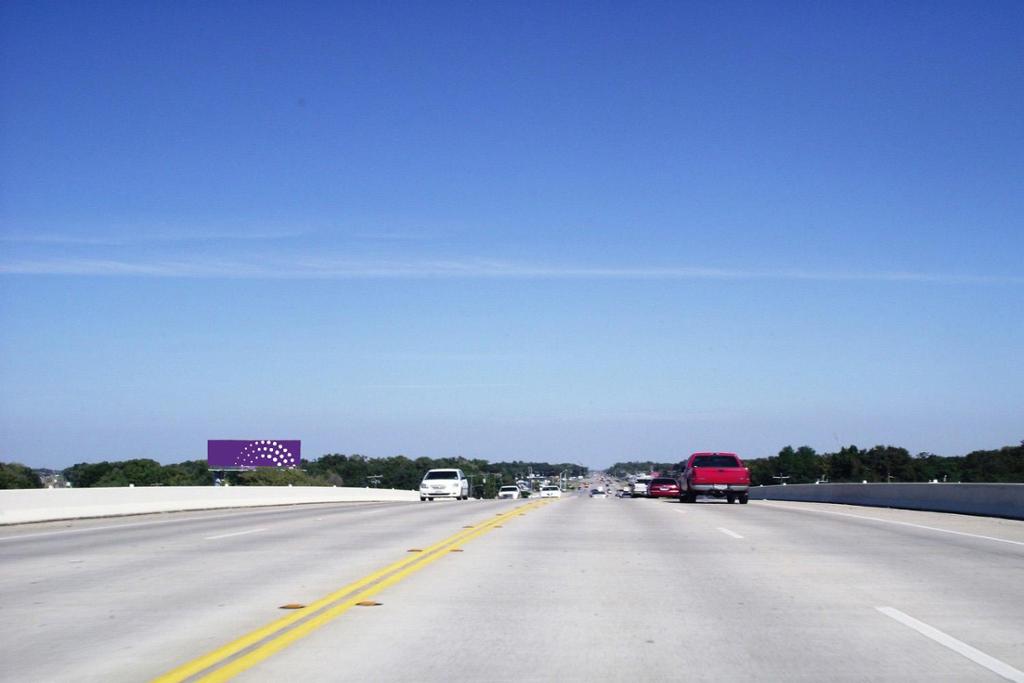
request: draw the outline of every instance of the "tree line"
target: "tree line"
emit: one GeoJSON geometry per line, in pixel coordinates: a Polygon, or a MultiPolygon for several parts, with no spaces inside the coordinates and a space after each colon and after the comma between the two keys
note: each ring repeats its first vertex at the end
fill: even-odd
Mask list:
{"type": "MultiPolygon", "coordinates": [[[[483,459],[421,457],[413,459],[401,455],[382,458],[370,458],[362,455],[327,454],[313,461],[303,460],[299,469],[260,469],[242,472],[213,472],[202,459],[167,465],[162,465],[153,459],[137,459],[76,464],[61,471],[64,480],[74,488],[133,486],[213,486],[215,477],[223,476],[226,484],[240,486],[279,485],[312,486],[365,486],[411,490],[417,488],[425,471],[437,468],[461,468],[472,481],[475,494],[493,498],[501,485],[511,484],[530,475],[555,479],[564,474],[568,477],[585,476],[589,470],[580,464],[517,461],[492,463],[483,459]]],[[[0,463],[0,488],[38,488],[42,486],[39,473],[23,465],[0,463]]]]}
{"type": "Polygon", "coordinates": [[[0,489],[42,488],[43,485],[38,474],[28,467],[19,463],[0,463],[0,489]]]}
{"type": "MultiPolygon", "coordinates": [[[[786,446],[774,457],[746,459],[753,485],[812,483],[816,481],[847,482],[925,482],[933,480],[955,482],[1024,482],[1024,442],[994,450],[977,450],[963,456],[942,456],[930,453],[910,454],[904,447],[878,446],[868,449],[851,446],[820,454],[808,446],[786,446]]],[[[562,474],[571,477],[588,475],[588,468],[578,464],[517,461],[492,463],[484,459],[407,457],[402,455],[373,459],[362,455],[327,454],[313,461],[303,460],[301,468],[289,470],[262,469],[244,472],[230,472],[223,475],[229,485],[366,486],[415,490],[426,469],[460,467],[472,480],[475,492],[491,498],[498,488],[533,474],[554,479],[562,474]]],[[[201,459],[163,466],[152,458],[109,462],[79,463],[60,471],[63,478],[75,488],[122,486],[198,486],[213,485],[215,475],[201,459]]],[[[671,477],[681,475],[681,461],[645,461],[616,462],[606,472],[621,479],[636,473],[659,472],[671,477]]],[[[19,463],[0,463],[0,489],[42,487],[39,472],[19,463]]]]}
{"type": "MultiPolygon", "coordinates": [[[[869,449],[862,449],[852,445],[830,453],[818,453],[808,445],[795,448],[786,445],[776,456],[743,460],[750,470],[752,485],[811,483],[818,481],[839,482],[922,482],[937,481],[979,483],[1024,482],[1024,442],[1017,446],[1008,446],[994,450],[978,450],[963,456],[942,456],[930,453],[910,454],[906,448],[879,445],[869,449]]],[[[607,470],[615,476],[623,477],[640,472],[660,472],[667,476],[680,476],[683,462],[634,461],[617,463],[607,470]]]]}

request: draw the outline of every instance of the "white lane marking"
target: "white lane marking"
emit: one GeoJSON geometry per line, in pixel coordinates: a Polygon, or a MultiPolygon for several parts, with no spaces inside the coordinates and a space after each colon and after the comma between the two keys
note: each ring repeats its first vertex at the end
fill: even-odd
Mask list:
{"type": "Polygon", "coordinates": [[[253,529],[245,531],[229,533],[210,537],[206,537],[205,540],[214,540],[231,537],[266,531],[266,528],[260,528],[258,529],[253,529]]]}
{"type": "Polygon", "coordinates": [[[951,636],[892,607],[878,606],[876,610],[980,665],[993,672],[1011,681],[1018,683],[1024,683],[1024,672],[1017,669],[951,636]]]}
{"type": "Polygon", "coordinates": [[[1024,542],[983,535],[940,528],[895,520],[891,520],[835,511],[794,507],[785,505],[778,505],[771,501],[758,501],[771,503],[770,507],[796,511],[835,515],[904,526],[950,534],[975,538],[1022,546],[1024,546],[1024,542]]]}
{"type": "MultiPolygon", "coordinates": [[[[279,505],[270,510],[263,509],[238,511],[234,513],[203,516],[193,516],[178,518],[125,524],[67,529],[45,532],[39,532],[0,537],[0,542],[86,532],[111,530],[142,527],[176,523],[186,523],[190,521],[204,521],[216,519],[227,519],[248,516],[260,516],[279,513],[282,508],[295,508],[290,505],[279,505]]],[[[357,505],[361,508],[372,508],[390,504],[389,503],[352,501],[344,503],[357,505]]],[[[148,513],[141,514],[167,514],[204,512],[200,510],[183,510],[183,511],[148,513]]],[[[38,522],[39,524],[82,521],[86,518],[80,519],[57,520],[38,522]]],[[[0,530],[5,527],[0,524],[0,530]]]]}
{"type": "Polygon", "coordinates": [[[727,535],[737,539],[743,539],[744,537],[726,528],[720,527],[716,527],[719,531],[727,535]]]}
{"type": "Polygon", "coordinates": [[[103,531],[151,526],[200,520],[223,519],[244,516],[251,513],[230,514],[155,521],[91,527],[86,527],[47,532],[40,532],[9,536],[0,538],[0,542],[60,535],[96,531],[103,531]]]}

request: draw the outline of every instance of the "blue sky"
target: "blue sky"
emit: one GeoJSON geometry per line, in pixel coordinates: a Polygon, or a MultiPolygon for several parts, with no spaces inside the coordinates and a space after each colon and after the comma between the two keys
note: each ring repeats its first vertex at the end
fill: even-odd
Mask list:
{"type": "Polygon", "coordinates": [[[694,450],[734,450],[750,458],[773,454],[784,445],[892,444],[949,455],[1016,443],[1024,437],[1024,47],[1021,3],[203,3],[5,3],[0,10],[0,460],[55,467],[86,460],[150,457],[166,462],[204,457],[207,438],[301,438],[307,459],[328,452],[576,461],[597,467],[628,459],[675,460],[694,450]]]}

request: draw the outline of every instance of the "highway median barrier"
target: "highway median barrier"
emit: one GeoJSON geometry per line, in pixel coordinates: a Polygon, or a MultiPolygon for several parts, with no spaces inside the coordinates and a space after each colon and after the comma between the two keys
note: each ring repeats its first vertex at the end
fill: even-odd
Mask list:
{"type": "Polygon", "coordinates": [[[833,483],[778,485],[751,487],[749,497],[753,500],[773,500],[827,503],[946,512],[1018,519],[1024,519],[1024,484],[1017,483],[833,483]]]}
{"type": "Polygon", "coordinates": [[[147,487],[65,488],[0,490],[0,525],[72,519],[118,516],[194,510],[255,507],[339,502],[382,502],[419,501],[418,491],[353,487],[316,487],[296,486],[166,487],[147,487]]]}

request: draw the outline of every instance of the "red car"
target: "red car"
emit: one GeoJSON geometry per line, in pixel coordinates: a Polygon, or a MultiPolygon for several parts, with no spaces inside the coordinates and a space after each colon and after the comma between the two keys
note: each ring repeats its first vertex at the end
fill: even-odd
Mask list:
{"type": "Polygon", "coordinates": [[[671,497],[676,498],[680,496],[680,488],[678,482],[674,479],[667,477],[655,477],[650,482],[648,486],[648,497],[654,498],[663,497],[671,497]]]}

